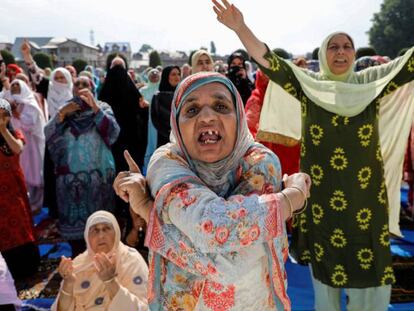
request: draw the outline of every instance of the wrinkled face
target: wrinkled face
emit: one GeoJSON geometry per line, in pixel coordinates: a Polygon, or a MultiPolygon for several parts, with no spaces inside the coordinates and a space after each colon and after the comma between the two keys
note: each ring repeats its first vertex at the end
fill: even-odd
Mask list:
{"type": "Polygon", "coordinates": [[[342,34],[338,34],[331,38],[327,46],[326,54],[328,67],[333,74],[339,75],[345,73],[353,65],[355,58],[355,51],[352,43],[350,39],[346,35],[342,34]]]}
{"type": "Polygon", "coordinates": [[[58,71],[55,73],[54,80],[55,81],[59,83],[67,84],[68,82],[66,78],[62,72],[58,71]]]}
{"type": "Polygon", "coordinates": [[[172,69],[170,73],[169,72],[168,80],[171,85],[172,86],[174,87],[178,85],[181,79],[181,75],[179,70],[177,68],[173,68],[175,69],[172,69]]]}
{"type": "Polygon", "coordinates": [[[108,253],[113,249],[115,238],[115,233],[114,229],[112,225],[107,223],[102,223],[94,225],[90,228],[88,236],[89,240],[89,244],[92,249],[94,253],[101,253],[99,252],[108,253]]]}
{"type": "Polygon", "coordinates": [[[21,93],[21,89],[19,83],[12,83],[10,89],[10,91],[12,95],[16,95],[21,93]]]}
{"type": "Polygon", "coordinates": [[[73,85],[73,94],[76,96],[80,95],[78,94],[79,90],[87,88],[88,89],[92,92],[92,88],[89,79],[85,77],[78,77],[75,81],[73,85]]]}
{"type": "Polygon", "coordinates": [[[196,65],[195,66],[193,74],[194,73],[195,73],[203,71],[213,71],[213,64],[210,59],[207,55],[204,54],[199,57],[196,65]]]}
{"type": "Polygon", "coordinates": [[[210,83],[200,87],[188,95],[180,111],[178,122],[179,130],[185,147],[189,155],[193,159],[209,163],[213,163],[223,159],[230,155],[235,145],[237,137],[237,117],[231,94],[227,87],[220,83],[210,83]]]}

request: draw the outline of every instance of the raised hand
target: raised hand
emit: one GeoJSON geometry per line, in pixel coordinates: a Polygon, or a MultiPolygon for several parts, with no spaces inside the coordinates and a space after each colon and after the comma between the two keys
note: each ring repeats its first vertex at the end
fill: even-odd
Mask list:
{"type": "Polygon", "coordinates": [[[92,93],[89,89],[84,88],[79,90],[78,93],[81,99],[89,106],[90,106],[95,113],[98,112],[99,108],[99,107],[97,104],[93,94],[92,93]]]}
{"type": "Polygon", "coordinates": [[[62,256],[61,259],[58,269],[59,274],[60,274],[64,281],[72,284],[75,282],[76,278],[73,267],[73,262],[71,258],[67,258],[64,256],[62,256]]]}
{"type": "Polygon", "coordinates": [[[217,20],[226,26],[233,30],[237,32],[244,24],[244,19],[242,14],[237,7],[230,3],[226,0],[211,0],[214,4],[213,9],[217,16],[217,20]]]}
{"type": "Polygon", "coordinates": [[[119,173],[115,179],[113,186],[116,193],[121,199],[128,203],[129,202],[130,206],[136,214],[138,214],[148,222],[148,214],[147,205],[151,200],[146,188],[146,181],[144,176],[142,175],[138,166],[135,162],[130,155],[128,151],[124,151],[124,156],[127,162],[129,167],[129,171],[124,171],[119,173]]]}
{"type": "Polygon", "coordinates": [[[66,117],[67,116],[81,109],[79,105],[77,103],[73,102],[70,102],[68,103],[60,109],[58,113],[59,121],[62,122],[66,117]]]}
{"type": "Polygon", "coordinates": [[[116,275],[116,256],[113,254],[97,253],[94,257],[94,262],[98,277],[103,281],[108,281],[115,277],[116,275]]]}
{"type": "Polygon", "coordinates": [[[27,56],[30,55],[31,51],[31,47],[30,44],[27,39],[24,39],[24,40],[20,48],[21,52],[23,56],[27,56]]]}

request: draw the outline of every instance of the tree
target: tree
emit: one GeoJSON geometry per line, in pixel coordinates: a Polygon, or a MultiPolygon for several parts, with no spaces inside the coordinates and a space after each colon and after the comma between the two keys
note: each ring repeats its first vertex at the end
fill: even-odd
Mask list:
{"type": "Polygon", "coordinates": [[[153,50],[152,46],[147,44],[143,44],[140,49],[139,52],[148,52],[152,50],[153,50]]]}
{"type": "Polygon", "coordinates": [[[48,67],[51,68],[53,67],[51,57],[47,54],[42,52],[38,52],[33,55],[33,58],[36,63],[40,68],[44,69],[48,67]]]}
{"type": "Polygon", "coordinates": [[[153,50],[149,55],[149,66],[153,68],[158,67],[156,66],[162,65],[160,56],[156,50],[153,50]]]}
{"type": "Polygon", "coordinates": [[[214,41],[211,41],[210,44],[210,51],[212,55],[215,55],[216,53],[216,47],[214,41]]]}
{"type": "Polygon", "coordinates": [[[7,50],[0,50],[1,55],[6,65],[11,64],[15,64],[15,60],[14,55],[7,50]]]}
{"type": "Polygon", "coordinates": [[[81,59],[77,59],[73,61],[72,65],[76,70],[77,73],[79,73],[85,69],[85,68],[88,64],[85,60],[81,59]]]}
{"type": "Polygon", "coordinates": [[[372,20],[373,24],[371,28],[368,32],[369,36],[370,45],[373,46],[380,55],[387,56],[394,58],[402,48],[414,46],[414,0],[384,0],[379,13],[375,13],[372,20]]]}

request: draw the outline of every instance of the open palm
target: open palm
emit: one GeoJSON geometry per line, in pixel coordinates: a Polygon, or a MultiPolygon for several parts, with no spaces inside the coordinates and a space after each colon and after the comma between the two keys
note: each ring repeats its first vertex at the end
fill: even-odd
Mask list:
{"type": "Polygon", "coordinates": [[[222,0],[219,3],[219,0],[211,0],[214,4],[213,9],[217,15],[218,21],[236,32],[244,23],[243,16],[239,9],[232,4],[231,4],[226,0],[222,0]]]}

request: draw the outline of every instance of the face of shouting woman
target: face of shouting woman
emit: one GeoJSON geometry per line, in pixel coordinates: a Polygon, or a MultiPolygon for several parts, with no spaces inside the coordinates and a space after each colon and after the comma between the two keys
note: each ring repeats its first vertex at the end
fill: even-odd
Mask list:
{"type": "Polygon", "coordinates": [[[330,70],[333,74],[338,75],[345,73],[353,65],[355,58],[355,52],[354,47],[352,42],[348,36],[344,34],[339,34],[332,37],[328,44],[326,54],[327,63],[330,70]]]}
{"type": "Polygon", "coordinates": [[[195,160],[209,163],[213,163],[223,159],[230,155],[235,145],[237,137],[237,120],[236,111],[231,94],[227,87],[220,83],[215,82],[204,85],[198,88],[189,94],[185,100],[179,114],[178,124],[180,133],[185,147],[190,157],[195,160]]]}

